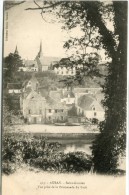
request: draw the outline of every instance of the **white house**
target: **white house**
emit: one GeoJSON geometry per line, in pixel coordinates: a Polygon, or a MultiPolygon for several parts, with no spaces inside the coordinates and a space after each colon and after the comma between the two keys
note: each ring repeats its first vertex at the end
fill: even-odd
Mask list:
{"type": "Polygon", "coordinates": [[[66,105],[70,105],[75,104],[75,97],[74,93],[70,90],[63,90],[62,93],[61,101],[63,104],[63,101],[66,105]]]}
{"type": "Polygon", "coordinates": [[[56,67],[55,66],[54,71],[57,75],[68,76],[72,76],[76,75],[76,68],[74,67],[67,67],[67,69],[64,65],[63,67],[56,67]]]}
{"type": "Polygon", "coordinates": [[[95,118],[99,120],[99,121],[103,121],[105,116],[104,108],[102,106],[98,101],[91,96],[89,95],[85,95],[81,96],[78,100],[78,102],[76,106],[77,107],[77,111],[78,115],[82,115],[89,119],[91,119],[95,118]]]}
{"type": "Polygon", "coordinates": [[[8,83],[7,88],[9,94],[20,94],[22,89],[22,84],[18,83],[8,83]]]}
{"type": "Polygon", "coordinates": [[[26,72],[27,71],[27,67],[25,67],[21,66],[23,67],[19,67],[18,72],[22,72],[20,71],[26,72]]]}

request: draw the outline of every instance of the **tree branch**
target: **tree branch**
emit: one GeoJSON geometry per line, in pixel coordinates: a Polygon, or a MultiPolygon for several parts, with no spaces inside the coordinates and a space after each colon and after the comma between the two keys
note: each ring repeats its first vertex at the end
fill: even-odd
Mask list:
{"type": "MultiPolygon", "coordinates": [[[[42,10],[56,7],[57,6],[62,4],[64,2],[59,2],[52,4],[48,6],[46,6],[40,7],[36,2],[35,4],[39,7],[35,8],[27,8],[24,10],[42,10]]],[[[35,1],[34,0],[34,2],[35,2],[35,1]]]]}

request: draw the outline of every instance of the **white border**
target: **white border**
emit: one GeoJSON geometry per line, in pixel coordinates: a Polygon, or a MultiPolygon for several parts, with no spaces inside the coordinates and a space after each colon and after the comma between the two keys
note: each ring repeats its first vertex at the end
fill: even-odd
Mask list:
{"type": "MultiPolygon", "coordinates": [[[[128,131],[129,125],[129,120],[128,116],[129,118],[128,112],[129,114],[129,78],[128,80],[129,76],[129,52],[128,54],[129,49],[129,45],[127,45],[127,55],[128,53],[127,58],[127,135],[126,140],[127,138],[126,146],[127,150],[126,151],[126,195],[128,195],[129,193],[129,129],[128,131]]],[[[2,40],[3,34],[3,1],[5,0],[0,0],[0,92],[2,92],[2,63],[3,47],[3,38],[2,40]]],[[[128,30],[127,39],[128,40],[129,33],[129,6],[128,9],[128,21],[127,26],[128,24],[128,30]]],[[[1,182],[0,183],[0,194],[2,194],[2,182],[1,182]]],[[[0,109],[1,107],[1,103],[2,93],[0,93],[0,109]]],[[[1,110],[0,112],[0,128],[1,126],[1,110]]],[[[0,161],[0,173],[1,173],[1,160],[0,161]]],[[[1,147],[0,148],[0,160],[1,158],[1,147]]],[[[1,129],[0,131],[0,138],[1,140],[1,129]]],[[[1,181],[1,175],[1,174],[0,175],[0,181],[1,181]]],[[[1,145],[1,141],[0,140],[0,145],[1,145]]],[[[105,1],[107,0],[103,0],[105,1]]],[[[129,42],[127,41],[127,43],[129,42]]],[[[128,3],[129,5],[129,2],[128,3]]],[[[124,38],[124,35],[123,36],[124,38]]]]}
{"type": "MultiPolygon", "coordinates": [[[[2,63],[3,47],[3,39],[2,41],[3,33],[3,0],[2,1],[0,0],[0,109],[1,107],[2,95],[2,63]]],[[[1,158],[1,148],[0,150],[0,194],[2,194],[2,180],[1,169],[2,165],[1,158]]],[[[0,147],[2,143],[1,142],[2,137],[1,136],[1,132],[2,134],[1,129],[1,109],[0,110],[0,147]]]]}

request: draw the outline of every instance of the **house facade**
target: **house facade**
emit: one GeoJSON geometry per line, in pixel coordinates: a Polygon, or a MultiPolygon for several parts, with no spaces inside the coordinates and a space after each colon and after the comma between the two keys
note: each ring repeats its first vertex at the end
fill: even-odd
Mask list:
{"type": "Polygon", "coordinates": [[[75,97],[74,93],[70,90],[64,90],[63,88],[62,93],[61,102],[63,102],[67,105],[70,105],[75,104],[75,97]]]}
{"type": "Polygon", "coordinates": [[[28,90],[28,88],[34,91],[37,91],[40,85],[37,79],[33,74],[32,77],[32,78],[24,84],[24,90],[25,92],[27,88],[28,90]]]}
{"type": "Polygon", "coordinates": [[[95,99],[92,97],[94,96],[84,95],[82,96],[78,99],[78,101],[76,106],[77,108],[77,114],[80,116],[84,116],[89,119],[91,119],[95,118],[99,120],[99,121],[103,121],[105,117],[105,113],[104,109],[100,103],[95,99]]]}
{"type": "Polygon", "coordinates": [[[7,90],[9,94],[21,94],[22,88],[22,84],[20,83],[8,83],[7,86],[7,90]]]}
{"type": "Polygon", "coordinates": [[[28,123],[32,123],[35,124],[40,123],[44,123],[45,121],[45,108],[46,102],[45,97],[44,99],[41,95],[34,91],[31,91],[29,95],[25,98],[23,100],[23,105],[22,109],[24,118],[26,119],[28,123]]]}
{"type": "Polygon", "coordinates": [[[67,106],[56,99],[57,98],[50,97],[48,91],[40,87],[39,88],[39,83],[38,83],[36,78],[33,76],[27,83],[22,94],[21,93],[20,104],[21,110],[23,114],[25,120],[30,124],[37,124],[50,123],[63,122],[67,121],[67,106]]]}
{"type": "Polygon", "coordinates": [[[75,76],[76,74],[76,68],[74,67],[64,67],[66,66],[60,67],[61,66],[57,67],[54,67],[54,71],[57,75],[68,76],[75,76]]]}

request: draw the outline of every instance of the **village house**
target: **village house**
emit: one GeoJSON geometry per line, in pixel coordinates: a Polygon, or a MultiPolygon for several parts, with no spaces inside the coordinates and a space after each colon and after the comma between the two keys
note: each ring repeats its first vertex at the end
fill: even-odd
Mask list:
{"type": "Polygon", "coordinates": [[[22,84],[20,83],[8,83],[7,86],[7,90],[9,94],[20,94],[22,90],[22,84]]]}
{"type": "MultiPolygon", "coordinates": [[[[36,60],[30,60],[26,59],[28,60],[24,60],[24,67],[23,68],[25,69],[22,69],[28,72],[38,72],[38,65],[36,60]]],[[[21,68],[21,66],[19,69],[20,72],[21,68]]]]}
{"type": "Polygon", "coordinates": [[[75,104],[75,96],[71,89],[64,88],[62,89],[58,89],[54,91],[52,89],[49,93],[50,97],[52,97],[58,101],[59,102],[67,104],[65,105],[67,106],[75,104]]]}
{"type": "Polygon", "coordinates": [[[64,67],[66,66],[60,67],[61,66],[57,67],[54,67],[54,71],[57,75],[68,76],[75,76],[76,74],[76,68],[74,67],[64,67]]]}
{"type": "Polygon", "coordinates": [[[27,67],[21,66],[20,68],[19,66],[18,72],[23,72],[21,71],[26,72],[28,70],[27,67]]]}
{"type": "Polygon", "coordinates": [[[95,118],[99,120],[100,121],[104,120],[105,114],[104,109],[100,103],[90,95],[81,95],[83,96],[79,97],[79,99],[78,99],[76,107],[77,107],[77,114],[83,116],[84,116],[89,119],[91,119],[95,118]]]}
{"type": "Polygon", "coordinates": [[[39,83],[38,81],[34,75],[35,74],[33,74],[30,80],[24,83],[24,91],[28,88],[30,88],[32,90],[37,91],[37,89],[38,89],[40,84],[39,83]]]}
{"type": "Polygon", "coordinates": [[[49,97],[46,98],[42,96],[41,92],[31,91],[28,96],[23,98],[22,105],[21,110],[22,108],[24,118],[26,119],[28,123],[38,124],[39,123],[50,123],[63,122],[67,120],[67,107],[64,105],[58,102],[57,102],[53,99],[49,97]]]}
{"type": "Polygon", "coordinates": [[[32,77],[26,84],[20,98],[20,104],[21,110],[23,114],[25,120],[29,123],[37,124],[38,123],[50,123],[63,122],[67,121],[67,107],[65,103],[61,103],[56,97],[51,97],[48,90],[40,86],[39,83],[34,75],[32,77]]]}
{"type": "Polygon", "coordinates": [[[61,102],[65,102],[66,105],[70,105],[75,104],[75,96],[73,92],[71,91],[73,90],[64,90],[63,88],[62,93],[61,102]]]}
{"type": "Polygon", "coordinates": [[[55,100],[50,97],[47,98],[46,107],[46,122],[56,123],[57,122],[66,122],[67,120],[67,114],[68,110],[65,104],[59,102],[55,100]]]}
{"type": "Polygon", "coordinates": [[[73,88],[73,92],[75,95],[75,104],[77,104],[78,99],[83,95],[88,95],[88,94],[92,96],[96,99],[98,98],[100,100],[101,99],[102,100],[104,98],[102,94],[102,88],[94,88],[90,87],[92,88],[73,88]]]}
{"type": "Polygon", "coordinates": [[[23,113],[24,118],[29,122],[27,123],[51,123],[64,122],[75,119],[74,120],[75,122],[76,118],[78,122],[84,122],[87,118],[90,119],[97,118],[95,119],[101,120],[100,121],[104,119],[104,110],[101,104],[101,88],[75,88],[73,89],[69,88],[58,89],[54,91],[53,90],[49,90],[40,85],[34,74],[33,74],[31,79],[25,83],[23,90],[23,93],[21,94],[20,103],[21,110],[23,113]],[[74,109],[75,107],[74,112],[75,114],[75,108],[77,112],[75,116],[69,116],[69,112],[73,107],[74,109]]]}

